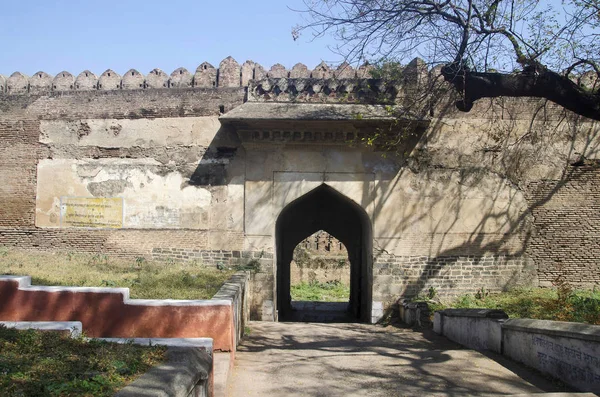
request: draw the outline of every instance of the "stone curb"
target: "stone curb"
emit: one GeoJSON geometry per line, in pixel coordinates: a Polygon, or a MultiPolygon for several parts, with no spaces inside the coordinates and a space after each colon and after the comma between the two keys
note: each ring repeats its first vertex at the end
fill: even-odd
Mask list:
{"type": "Polygon", "coordinates": [[[187,347],[169,347],[166,362],[153,368],[114,395],[116,397],[187,397],[191,395],[198,397],[212,397],[212,367],[213,363],[212,356],[203,349],[187,347]]]}
{"type": "Polygon", "coordinates": [[[81,336],[82,332],[82,323],[78,321],[66,321],[62,322],[58,321],[0,321],[0,325],[4,325],[8,328],[12,328],[20,330],[35,329],[45,331],[66,331],[70,332],[70,337],[75,338],[81,336]]]}

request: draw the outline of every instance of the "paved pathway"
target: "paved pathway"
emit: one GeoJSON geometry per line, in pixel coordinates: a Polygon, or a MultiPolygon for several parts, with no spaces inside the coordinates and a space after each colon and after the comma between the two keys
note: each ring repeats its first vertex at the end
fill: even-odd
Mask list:
{"type": "Polygon", "coordinates": [[[251,334],[242,343],[236,355],[236,360],[227,394],[232,397],[257,396],[439,396],[498,395],[562,390],[533,373],[498,356],[492,356],[495,361],[477,352],[464,349],[446,339],[429,332],[422,333],[406,329],[358,324],[290,323],[250,322],[251,334]]]}

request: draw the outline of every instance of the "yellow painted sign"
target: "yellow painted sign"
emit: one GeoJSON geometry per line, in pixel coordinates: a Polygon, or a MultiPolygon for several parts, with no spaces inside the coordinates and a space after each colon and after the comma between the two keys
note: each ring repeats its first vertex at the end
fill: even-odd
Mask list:
{"type": "Polygon", "coordinates": [[[61,227],[105,228],[123,228],[123,198],[93,198],[71,197],[61,197],[61,227]]]}

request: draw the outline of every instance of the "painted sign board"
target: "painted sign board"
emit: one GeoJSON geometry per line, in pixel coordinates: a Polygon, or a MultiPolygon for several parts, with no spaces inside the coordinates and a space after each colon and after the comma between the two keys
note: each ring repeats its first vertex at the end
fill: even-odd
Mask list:
{"type": "Polygon", "coordinates": [[[107,198],[85,197],[61,197],[60,212],[61,227],[101,228],[123,228],[123,198],[107,198]]]}

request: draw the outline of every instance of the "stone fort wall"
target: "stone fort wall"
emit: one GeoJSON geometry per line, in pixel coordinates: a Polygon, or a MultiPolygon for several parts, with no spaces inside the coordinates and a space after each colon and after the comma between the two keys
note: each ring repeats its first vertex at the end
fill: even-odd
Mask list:
{"type": "MultiPolygon", "coordinates": [[[[289,70],[277,64],[268,71],[250,61],[240,65],[229,57],[216,68],[204,62],[193,75],[180,68],[169,76],[156,70],[145,76],[131,70],[122,76],[107,70],[99,78],[86,71],[75,77],[65,72],[53,77],[40,72],[31,77],[16,73],[0,82],[0,245],[25,249],[99,251],[117,255],[201,260],[209,264],[260,263],[260,272],[254,275],[253,317],[269,319],[273,317],[274,225],[280,211],[289,202],[325,182],[362,206],[372,220],[374,241],[373,300],[385,307],[401,296],[422,293],[432,287],[447,296],[481,289],[497,290],[520,284],[549,285],[560,274],[576,285],[588,286],[600,284],[598,186],[600,176],[597,161],[597,124],[569,114],[545,102],[531,99],[480,101],[469,114],[454,111],[452,95],[446,92],[428,106],[429,125],[415,144],[402,143],[408,150],[383,156],[383,149],[347,144],[346,139],[324,139],[331,131],[322,128],[323,139],[291,141],[272,132],[250,143],[243,143],[233,127],[219,123],[219,116],[243,105],[249,98],[264,102],[342,103],[360,100],[359,89],[390,93],[388,87],[359,86],[369,68],[355,70],[347,65],[333,70],[323,64],[311,71],[300,64],[289,70]],[[81,198],[99,208],[113,204],[122,215],[104,219],[108,227],[81,226],[68,217],[81,198]],[[264,83],[246,88],[252,78],[264,83]]],[[[407,93],[423,88],[434,72],[412,73],[395,87],[395,99],[406,104],[407,93]]],[[[357,136],[357,128],[346,124],[338,132],[357,136]]]]}

